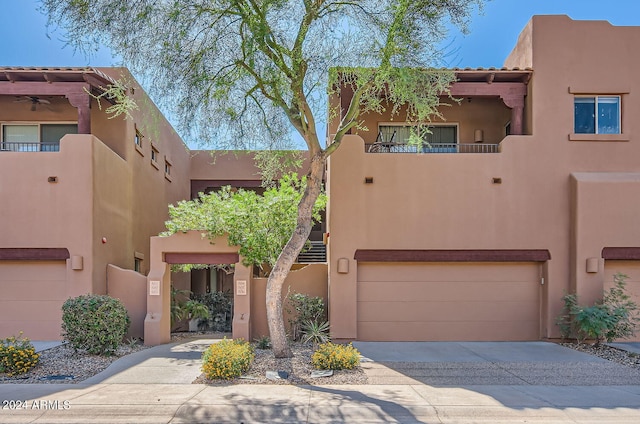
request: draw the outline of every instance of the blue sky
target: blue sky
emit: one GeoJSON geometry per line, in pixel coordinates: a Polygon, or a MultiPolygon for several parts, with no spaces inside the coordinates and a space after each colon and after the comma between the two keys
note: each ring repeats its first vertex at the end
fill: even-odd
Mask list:
{"type": "MultiPolygon", "coordinates": [[[[483,14],[475,16],[470,26],[470,34],[465,36],[458,33],[451,33],[450,49],[455,53],[449,59],[451,66],[470,67],[480,67],[501,66],[514,45],[518,35],[533,14],[566,14],[575,19],[590,19],[607,20],[616,25],[640,25],[640,0],[611,0],[607,2],[592,0],[494,0],[487,3],[483,14]]],[[[47,37],[46,18],[36,10],[39,2],[35,0],[0,0],[0,66],[107,66],[117,64],[106,48],[88,58],[65,45],[63,40],[64,34],[54,32],[47,37]]]]}
{"type": "MultiPolygon", "coordinates": [[[[594,0],[494,0],[486,3],[483,13],[474,17],[470,25],[470,33],[466,36],[452,30],[446,49],[452,52],[448,57],[449,67],[501,67],[505,59],[513,47],[520,32],[533,14],[565,14],[574,19],[607,20],[615,25],[640,25],[640,0],[610,0],[606,2],[594,0]]],[[[39,5],[38,0],[0,0],[0,66],[115,66],[117,62],[107,49],[101,49],[88,58],[79,52],[64,44],[64,34],[57,32],[47,34],[46,19],[37,9],[39,5]]]]}

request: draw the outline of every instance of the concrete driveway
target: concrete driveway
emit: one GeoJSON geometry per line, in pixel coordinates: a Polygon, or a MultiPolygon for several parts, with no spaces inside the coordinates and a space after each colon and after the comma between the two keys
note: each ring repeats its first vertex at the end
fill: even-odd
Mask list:
{"type": "Polygon", "coordinates": [[[363,368],[368,375],[370,384],[425,384],[442,387],[468,385],[499,385],[594,386],[598,385],[611,386],[640,385],[640,371],[584,353],[549,342],[353,342],[354,346],[363,354],[363,368]]]}
{"type": "Polygon", "coordinates": [[[102,373],[79,384],[0,384],[0,423],[193,423],[197,422],[236,423],[400,423],[485,424],[527,422],[564,424],[589,423],[640,423],[640,380],[631,368],[623,368],[598,358],[549,343],[354,343],[366,357],[363,365],[372,383],[365,385],[292,385],[220,385],[190,384],[199,371],[199,355],[206,340],[187,340],[182,342],[154,347],[120,359],[102,373]],[[635,382],[625,386],[623,381],[635,382]]]}

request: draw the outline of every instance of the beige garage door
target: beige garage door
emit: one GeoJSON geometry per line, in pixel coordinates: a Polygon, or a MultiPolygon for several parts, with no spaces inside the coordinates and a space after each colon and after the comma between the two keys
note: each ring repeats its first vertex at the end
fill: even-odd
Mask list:
{"type": "Polygon", "coordinates": [[[501,341],[538,340],[540,336],[540,265],[536,263],[358,263],[358,339],[365,341],[501,341]]]}
{"type": "MultiPolygon", "coordinates": [[[[626,281],[626,291],[631,297],[631,299],[640,305],[640,261],[605,260],[605,279],[604,290],[613,287],[614,275],[619,272],[624,274],[629,277],[626,281]]],[[[622,341],[640,341],[640,332],[637,332],[636,336],[633,338],[621,340],[622,341]]]]}
{"type": "Polygon", "coordinates": [[[62,261],[0,261],[0,284],[2,291],[0,298],[0,337],[5,337],[12,334],[17,336],[19,331],[24,331],[24,336],[34,340],[55,340],[60,338],[61,318],[61,307],[66,297],[66,264],[62,261]]]}

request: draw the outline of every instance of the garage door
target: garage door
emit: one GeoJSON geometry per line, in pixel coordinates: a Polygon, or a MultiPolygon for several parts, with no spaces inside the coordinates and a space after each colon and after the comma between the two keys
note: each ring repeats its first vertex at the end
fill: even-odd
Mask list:
{"type": "MultiPolygon", "coordinates": [[[[605,279],[604,290],[608,289],[612,287],[614,282],[614,275],[619,272],[628,276],[629,277],[626,281],[626,291],[631,297],[631,299],[640,305],[640,261],[606,260],[605,263],[605,279]]],[[[637,332],[635,337],[633,338],[621,340],[622,341],[640,341],[640,332],[637,332]]]]}
{"type": "Polygon", "coordinates": [[[0,287],[2,287],[2,295],[0,299],[0,334],[4,337],[13,334],[17,336],[20,331],[24,331],[24,336],[34,340],[54,340],[60,338],[61,320],[61,307],[66,298],[66,263],[61,261],[0,261],[0,287]]]}
{"type": "Polygon", "coordinates": [[[538,340],[540,336],[540,265],[536,263],[373,263],[360,262],[358,266],[358,339],[365,341],[501,341],[538,340]]]}

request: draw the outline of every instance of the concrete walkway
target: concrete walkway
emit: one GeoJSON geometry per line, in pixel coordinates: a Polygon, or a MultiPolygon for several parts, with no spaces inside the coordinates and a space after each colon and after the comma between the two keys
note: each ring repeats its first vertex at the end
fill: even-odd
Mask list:
{"type": "Polygon", "coordinates": [[[247,423],[509,423],[517,422],[562,423],[640,423],[640,378],[632,384],[568,384],[557,385],[552,376],[565,373],[569,367],[588,380],[599,374],[602,360],[551,343],[445,344],[355,344],[369,360],[363,364],[371,380],[385,368],[403,378],[398,384],[390,384],[380,381],[367,385],[317,386],[265,385],[203,385],[190,383],[199,373],[200,351],[213,340],[198,340],[154,347],[118,360],[102,373],[80,384],[0,384],[0,423],[192,423],[196,422],[247,423]],[[427,381],[436,377],[459,378],[458,384],[447,379],[436,385],[427,381]],[[428,369],[429,376],[410,375],[409,370],[428,369]],[[401,369],[400,364],[414,364],[401,369]]]}

